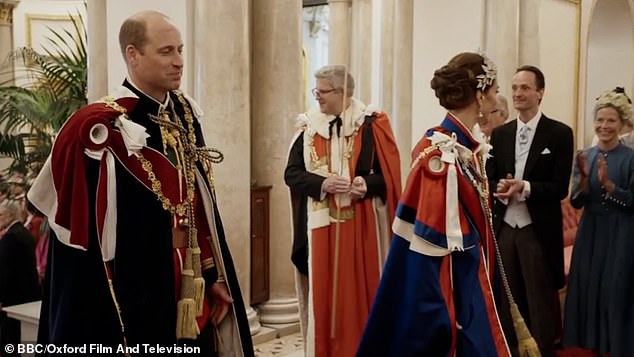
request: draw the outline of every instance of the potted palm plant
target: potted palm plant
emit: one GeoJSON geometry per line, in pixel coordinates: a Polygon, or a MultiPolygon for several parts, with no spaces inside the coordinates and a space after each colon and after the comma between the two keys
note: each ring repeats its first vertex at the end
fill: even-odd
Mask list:
{"type": "Polygon", "coordinates": [[[55,135],[69,116],[80,107],[86,104],[87,72],[86,34],[82,16],[70,16],[75,31],[56,31],[51,29],[43,50],[39,52],[29,47],[19,48],[11,53],[3,65],[2,71],[12,71],[14,80],[0,83],[0,158],[9,163],[7,167],[0,171],[0,180],[6,182],[9,177],[21,177],[26,192],[29,182],[37,176],[51,150],[55,135]],[[25,83],[19,85],[13,83],[25,83]]]}

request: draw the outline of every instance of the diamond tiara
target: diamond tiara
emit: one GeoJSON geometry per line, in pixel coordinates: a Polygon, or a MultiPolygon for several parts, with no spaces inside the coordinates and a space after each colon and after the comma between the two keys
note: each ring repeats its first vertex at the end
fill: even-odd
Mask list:
{"type": "Polygon", "coordinates": [[[484,73],[476,76],[478,82],[477,89],[484,91],[493,84],[496,78],[497,74],[497,70],[495,65],[485,54],[480,54],[483,58],[482,68],[484,71],[484,73]]]}

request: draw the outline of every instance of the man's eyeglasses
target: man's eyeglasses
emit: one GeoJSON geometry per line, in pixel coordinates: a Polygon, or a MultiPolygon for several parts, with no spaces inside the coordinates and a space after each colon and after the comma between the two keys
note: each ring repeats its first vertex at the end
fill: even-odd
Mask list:
{"type": "Polygon", "coordinates": [[[337,89],[333,88],[328,90],[322,90],[315,88],[314,87],[311,91],[312,95],[316,97],[319,95],[320,96],[330,93],[336,90],[337,89]]]}

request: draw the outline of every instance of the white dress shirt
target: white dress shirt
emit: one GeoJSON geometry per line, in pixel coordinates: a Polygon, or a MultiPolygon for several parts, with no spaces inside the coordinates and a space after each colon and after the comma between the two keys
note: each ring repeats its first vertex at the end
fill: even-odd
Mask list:
{"type": "MultiPolygon", "coordinates": [[[[517,118],[517,128],[515,144],[515,178],[520,180],[524,178],[524,171],[530,149],[536,130],[538,124],[542,114],[539,110],[537,114],[526,123],[517,118]],[[529,128],[527,135],[529,139],[525,145],[521,145],[519,141],[520,132],[525,126],[529,128]]],[[[503,221],[512,227],[522,228],[532,223],[525,200],[530,196],[530,183],[526,180],[524,180],[524,186],[523,191],[514,195],[510,200],[503,221]]]]}

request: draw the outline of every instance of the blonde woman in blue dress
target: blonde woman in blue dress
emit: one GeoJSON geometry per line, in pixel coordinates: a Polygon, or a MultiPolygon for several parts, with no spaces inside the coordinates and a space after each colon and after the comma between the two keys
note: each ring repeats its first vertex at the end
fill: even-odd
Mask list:
{"type": "Polygon", "coordinates": [[[621,87],[601,94],[594,108],[594,128],[599,140],[596,145],[578,153],[574,169],[574,181],[571,202],[574,207],[584,209],[579,226],[572,257],[564,319],[564,345],[590,349],[600,356],[610,353],[611,357],[634,356],[634,288],[632,284],[634,277],[634,218],[633,212],[634,150],[619,142],[619,134],[625,122],[631,116],[631,101],[621,87]]]}

